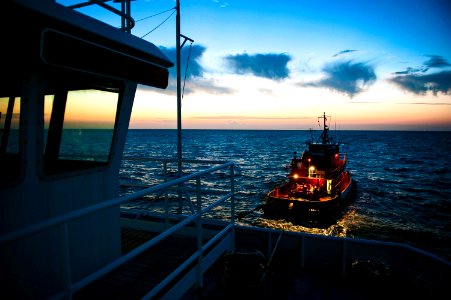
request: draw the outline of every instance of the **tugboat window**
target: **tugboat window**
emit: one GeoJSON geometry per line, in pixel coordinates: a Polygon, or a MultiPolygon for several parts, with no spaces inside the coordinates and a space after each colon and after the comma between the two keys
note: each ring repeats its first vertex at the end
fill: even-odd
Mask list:
{"type": "Polygon", "coordinates": [[[92,89],[83,90],[59,91],[45,97],[44,112],[44,174],[51,175],[107,165],[113,138],[118,102],[118,93],[104,90],[92,89]]]}

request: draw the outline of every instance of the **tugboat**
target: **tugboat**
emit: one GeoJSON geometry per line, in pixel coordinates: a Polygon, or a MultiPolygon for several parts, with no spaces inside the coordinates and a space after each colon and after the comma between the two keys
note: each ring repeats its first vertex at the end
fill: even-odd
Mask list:
{"type": "Polygon", "coordinates": [[[307,142],[308,148],[302,153],[301,157],[298,158],[295,151],[289,169],[288,181],[282,184],[277,186],[267,194],[266,202],[263,208],[266,215],[285,215],[298,217],[314,214],[326,215],[337,211],[346,201],[350,196],[355,184],[350,174],[346,169],[346,156],[340,153],[340,143],[334,141],[329,135],[329,130],[328,117],[325,113],[317,119],[322,119],[323,125],[322,133],[318,141],[311,140],[307,142]]]}

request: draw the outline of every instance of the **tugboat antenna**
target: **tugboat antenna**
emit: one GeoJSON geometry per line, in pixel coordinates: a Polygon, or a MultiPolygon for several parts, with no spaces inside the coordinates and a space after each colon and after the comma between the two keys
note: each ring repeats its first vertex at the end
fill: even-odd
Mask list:
{"type": "Polygon", "coordinates": [[[318,117],[318,121],[319,123],[319,118],[323,118],[323,132],[321,136],[323,145],[324,144],[327,144],[329,142],[329,138],[328,134],[329,128],[327,124],[327,117],[324,112],[322,117],[318,117]]]}

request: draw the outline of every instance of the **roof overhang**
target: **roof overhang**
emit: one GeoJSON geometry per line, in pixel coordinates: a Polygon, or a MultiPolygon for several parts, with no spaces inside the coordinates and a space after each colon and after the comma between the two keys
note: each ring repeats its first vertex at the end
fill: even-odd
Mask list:
{"type": "Polygon", "coordinates": [[[167,69],[175,65],[153,44],[100,21],[61,5],[50,1],[22,0],[7,0],[2,6],[1,23],[9,26],[2,26],[2,35],[8,38],[5,42],[7,55],[2,58],[2,66],[7,65],[12,70],[16,68],[25,68],[33,64],[40,64],[71,69],[119,79],[135,81],[140,84],[161,88],[167,88],[169,73],[167,69]],[[16,24],[26,20],[29,28],[16,24]]]}

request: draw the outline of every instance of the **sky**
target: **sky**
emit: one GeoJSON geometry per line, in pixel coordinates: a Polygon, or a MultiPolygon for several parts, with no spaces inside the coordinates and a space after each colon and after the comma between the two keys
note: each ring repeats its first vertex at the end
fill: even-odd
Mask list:
{"type": "MultiPolygon", "coordinates": [[[[280,0],[276,1],[218,0],[180,0],[181,33],[195,42],[187,41],[182,49],[182,129],[274,129],[305,130],[318,127],[318,117],[325,113],[330,116],[335,128],[345,130],[451,130],[451,1],[445,0],[367,0],[280,0]]],[[[175,0],[138,0],[132,2],[131,11],[136,23],[131,33],[158,46],[175,63],[176,27],[175,0]]],[[[169,87],[164,90],[142,86],[138,88],[129,128],[177,129],[176,67],[170,70],[169,87]]],[[[103,9],[89,7],[78,10],[116,26],[121,25],[118,17],[103,9]]],[[[67,4],[75,1],[59,1],[67,4]]]]}

